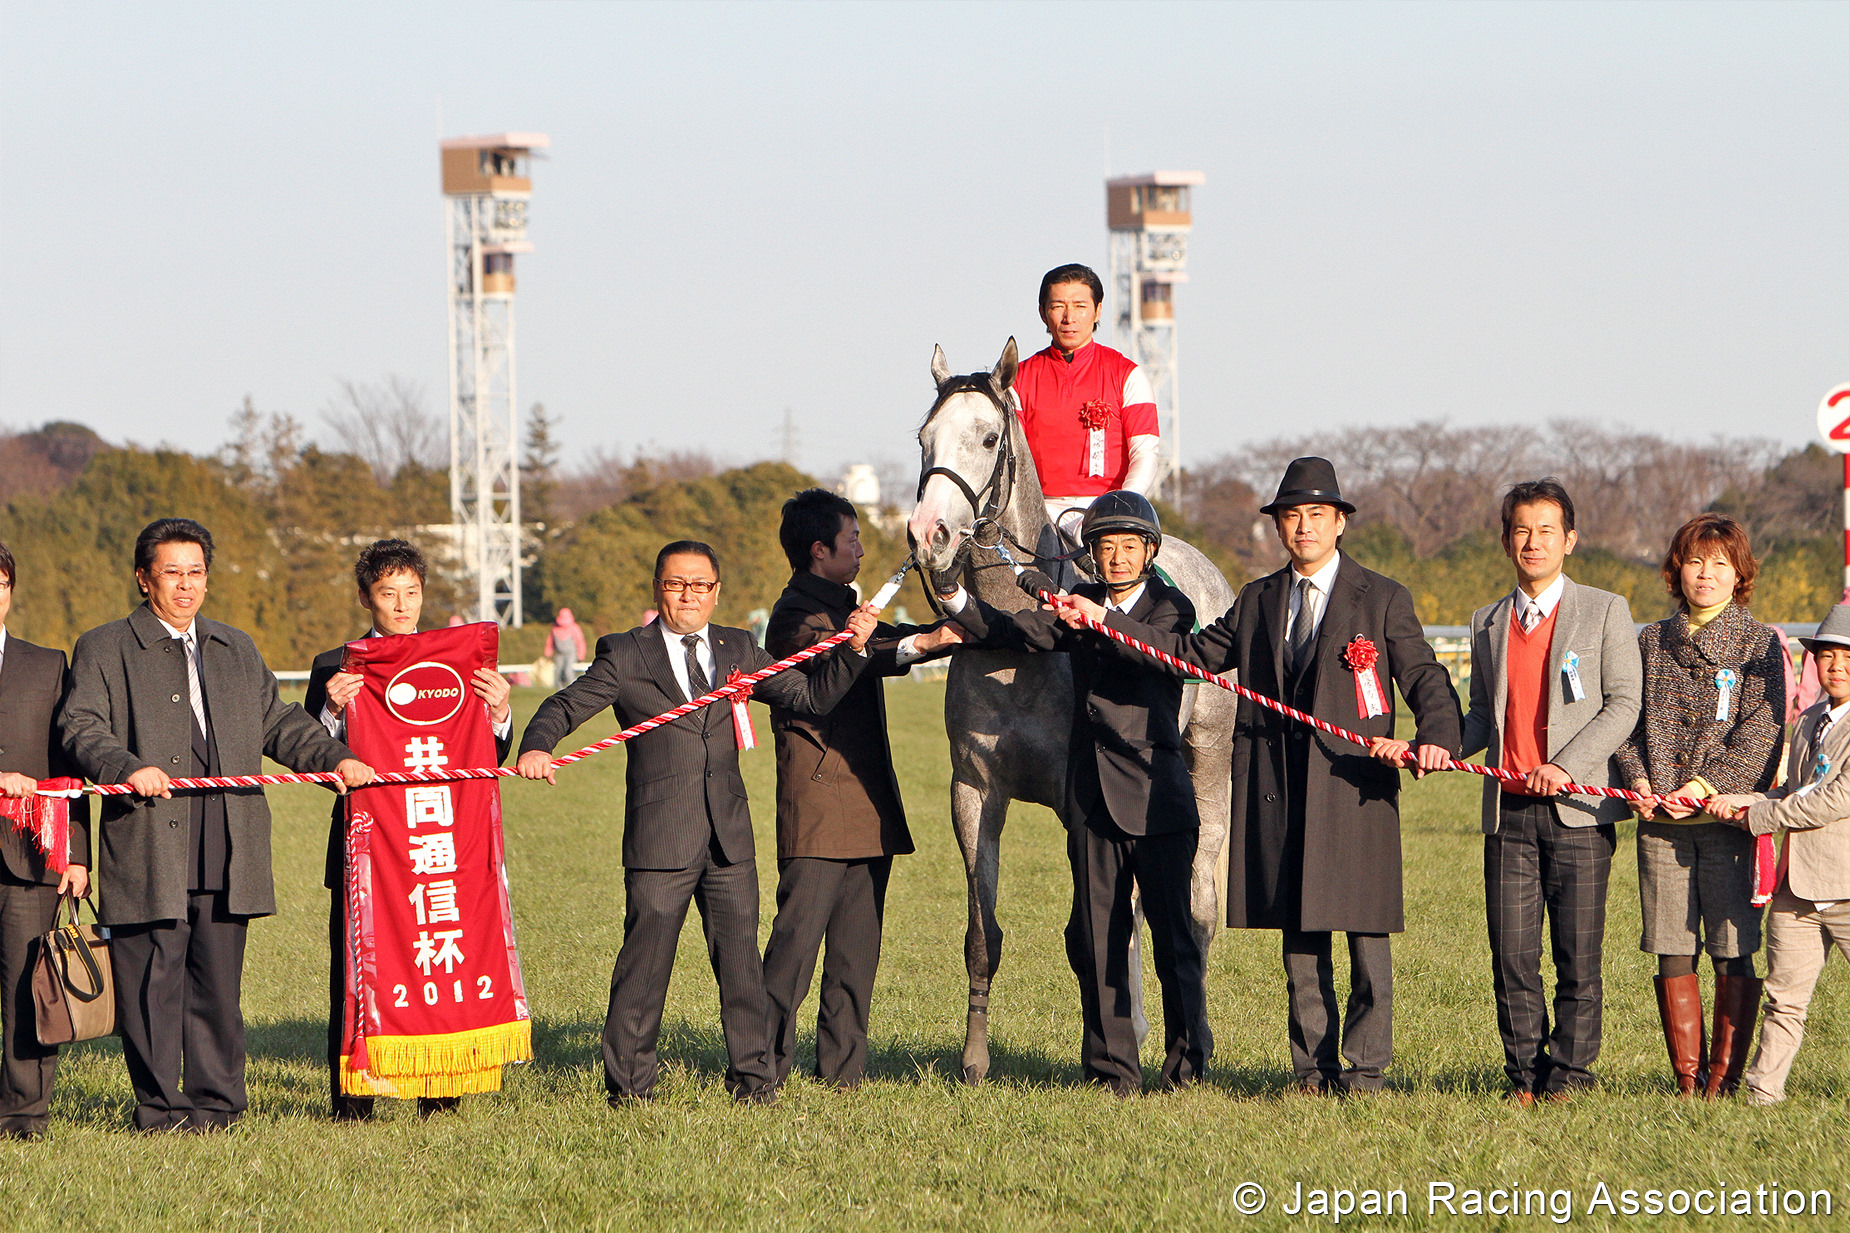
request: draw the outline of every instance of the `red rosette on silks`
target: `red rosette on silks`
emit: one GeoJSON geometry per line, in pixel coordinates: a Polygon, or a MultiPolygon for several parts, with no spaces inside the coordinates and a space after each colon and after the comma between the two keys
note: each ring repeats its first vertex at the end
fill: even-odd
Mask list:
{"type": "MultiPolygon", "coordinates": [[[[731,708],[737,746],[738,750],[748,750],[756,748],[756,739],[747,703],[752,695],[752,687],[746,686],[743,690],[731,696],[731,708]]],[[[729,672],[726,684],[730,686],[739,681],[743,674],[735,666],[729,672]]]]}
{"type": "Polygon", "coordinates": [[[1388,710],[1384,690],[1376,668],[1379,655],[1378,648],[1366,636],[1358,634],[1343,648],[1342,661],[1355,677],[1357,712],[1363,719],[1386,715],[1388,710]]]}

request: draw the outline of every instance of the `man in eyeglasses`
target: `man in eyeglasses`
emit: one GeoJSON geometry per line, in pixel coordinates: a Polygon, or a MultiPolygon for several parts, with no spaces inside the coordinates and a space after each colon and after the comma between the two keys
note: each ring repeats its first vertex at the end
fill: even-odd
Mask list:
{"type": "Polygon", "coordinates": [[[276,912],[271,866],[269,810],[261,789],[173,793],[170,778],[260,775],[265,755],[295,771],[337,771],[348,788],[369,782],[375,774],[297,704],[280,702],[277,683],[248,634],[201,616],[214,545],[207,529],[190,519],[162,518],[143,529],[135,546],[135,578],[147,601],[127,617],[84,633],[74,646],[71,691],[60,717],[63,746],[75,767],[96,783],[129,783],[135,794],[102,798],[98,874],[101,921],[112,928],[112,953],[124,1054],[136,1098],[135,1125],[140,1131],[229,1129],[247,1107],[245,1040],[239,997],[248,921],[276,912]]]}
{"type": "MultiPolygon", "coordinates": [[[[674,955],[690,901],[698,905],[720,996],[722,1028],[728,1049],[727,1088],[740,1102],[772,1103],[778,1086],[770,1051],[767,996],[757,945],[759,899],[754,842],[731,707],[724,703],[704,707],[628,742],[623,849],[626,901],[624,938],[614,969],[602,1047],[608,1098],[613,1106],[654,1097],[658,1068],[657,1043],[674,955]]],[[[543,702],[522,735],[517,769],[524,778],[554,781],[552,749],[606,706],[624,728],[701,696],[725,682],[732,669],[746,675],[774,662],[745,630],[710,624],[721,593],[717,556],[704,542],[678,541],[662,547],[655,565],[654,598],[660,617],[655,623],[599,639],[592,664],[581,677],[543,702]]],[[[868,665],[864,650],[877,620],[865,604],[846,621],[853,637],[810,674],[792,668],[755,685],[755,696],[771,705],[806,714],[825,714],[845,695],[868,665]]]]}

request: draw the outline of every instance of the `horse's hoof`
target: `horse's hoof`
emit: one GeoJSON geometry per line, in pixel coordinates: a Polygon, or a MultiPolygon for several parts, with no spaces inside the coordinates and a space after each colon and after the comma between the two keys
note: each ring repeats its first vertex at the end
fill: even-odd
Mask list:
{"type": "Polygon", "coordinates": [[[982,1066],[971,1064],[964,1067],[962,1073],[962,1082],[967,1086],[973,1087],[982,1085],[986,1081],[987,1065],[982,1066]]]}

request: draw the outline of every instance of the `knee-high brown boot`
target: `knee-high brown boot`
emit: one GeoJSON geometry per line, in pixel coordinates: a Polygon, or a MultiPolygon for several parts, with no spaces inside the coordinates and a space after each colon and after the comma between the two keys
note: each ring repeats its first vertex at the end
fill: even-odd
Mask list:
{"type": "Polygon", "coordinates": [[[1708,1098],[1731,1096],[1738,1087],[1751,1047],[1763,981],[1758,977],[1717,974],[1713,1024],[1713,1061],[1703,1095],[1708,1098]]]}
{"type": "Polygon", "coordinates": [[[1704,1086],[1708,1066],[1704,1037],[1704,1027],[1698,976],[1655,977],[1658,1007],[1679,1097],[1693,1095],[1704,1086]]]}

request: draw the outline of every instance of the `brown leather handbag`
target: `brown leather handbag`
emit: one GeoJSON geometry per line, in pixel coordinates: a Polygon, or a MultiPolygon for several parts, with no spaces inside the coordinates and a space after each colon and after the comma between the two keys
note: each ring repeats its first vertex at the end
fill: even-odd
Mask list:
{"type": "Polygon", "coordinates": [[[60,915],[68,904],[70,919],[42,936],[34,963],[32,985],[38,1039],[42,1045],[57,1045],[112,1035],[118,1031],[113,974],[109,949],[109,929],[95,922],[85,925],[79,922],[78,902],[74,896],[66,896],[60,902],[60,915]]]}

